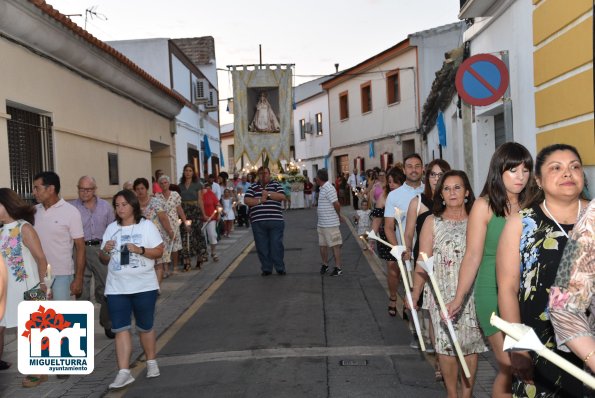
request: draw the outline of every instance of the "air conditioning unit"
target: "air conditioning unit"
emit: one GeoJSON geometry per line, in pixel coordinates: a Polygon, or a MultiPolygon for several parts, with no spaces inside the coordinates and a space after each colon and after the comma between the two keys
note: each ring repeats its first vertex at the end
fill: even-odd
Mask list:
{"type": "Polygon", "coordinates": [[[312,123],[308,122],[306,122],[304,132],[307,134],[312,134],[313,132],[313,128],[312,123]]]}
{"type": "Polygon", "coordinates": [[[208,100],[205,107],[205,110],[209,112],[216,111],[218,108],[218,102],[217,91],[212,88],[208,90],[208,100]]]}
{"type": "Polygon", "coordinates": [[[207,80],[200,78],[195,81],[194,88],[194,104],[203,104],[208,102],[209,98],[209,84],[207,80]]]}

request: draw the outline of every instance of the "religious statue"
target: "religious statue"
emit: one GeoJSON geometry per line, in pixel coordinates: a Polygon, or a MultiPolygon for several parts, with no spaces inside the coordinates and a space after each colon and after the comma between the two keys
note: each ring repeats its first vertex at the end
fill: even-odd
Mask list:
{"type": "Polygon", "coordinates": [[[267,98],[266,92],[262,91],[260,94],[258,102],[256,106],[256,111],[253,119],[249,126],[249,132],[260,132],[273,133],[280,132],[280,124],[267,98]]]}

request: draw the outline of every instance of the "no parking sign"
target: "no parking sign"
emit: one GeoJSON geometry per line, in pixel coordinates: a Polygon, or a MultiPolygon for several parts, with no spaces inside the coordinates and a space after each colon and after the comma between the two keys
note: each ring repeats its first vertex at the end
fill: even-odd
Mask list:
{"type": "Polygon", "coordinates": [[[506,65],[498,58],[489,54],[479,54],[466,59],[459,67],[457,73],[455,82],[457,91],[463,100],[469,104],[474,105],[483,106],[491,104],[499,100],[507,90],[509,82],[509,74],[506,65]]]}

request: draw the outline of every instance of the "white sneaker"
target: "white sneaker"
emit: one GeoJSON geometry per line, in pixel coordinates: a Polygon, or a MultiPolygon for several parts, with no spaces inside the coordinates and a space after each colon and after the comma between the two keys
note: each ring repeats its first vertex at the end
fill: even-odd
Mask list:
{"type": "Polygon", "coordinates": [[[148,378],[152,378],[160,376],[160,371],[156,360],[147,360],[146,364],[147,368],[147,373],[146,377],[148,378]]]}
{"type": "Polygon", "coordinates": [[[124,387],[134,382],[135,380],[131,375],[129,370],[127,369],[123,369],[118,372],[118,373],[114,381],[114,382],[109,385],[109,389],[119,389],[124,387]]]}

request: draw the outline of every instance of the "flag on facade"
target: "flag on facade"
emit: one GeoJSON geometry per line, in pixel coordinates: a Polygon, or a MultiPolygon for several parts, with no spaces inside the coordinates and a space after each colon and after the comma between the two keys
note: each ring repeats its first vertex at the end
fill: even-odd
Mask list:
{"type": "Polygon", "coordinates": [[[437,117],[437,124],[439,140],[439,144],[443,147],[446,147],[447,143],[446,138],[446,130],[443,113],[440,110],[437,117]]]}
{"type": "Polygon", "coordinates": [[[220,163],[221,167],[225,167],[225,164],[223,155],[222,151],[222,147],[220,147],[220,163]]]}
{"type": "Polygon", "coordinates": [[[207,135],[205,135],[204,138],[204,153],[205,159],[209,159],[210,158],[212,154],[209,143],[207,135]]]}
{"type": "Polygon", "coordinates": [[[372,158],[373,158],[375,154],[374,153],[374,145],[373,141],[370,141],[369,146],[369,157],[372,158]]]}

